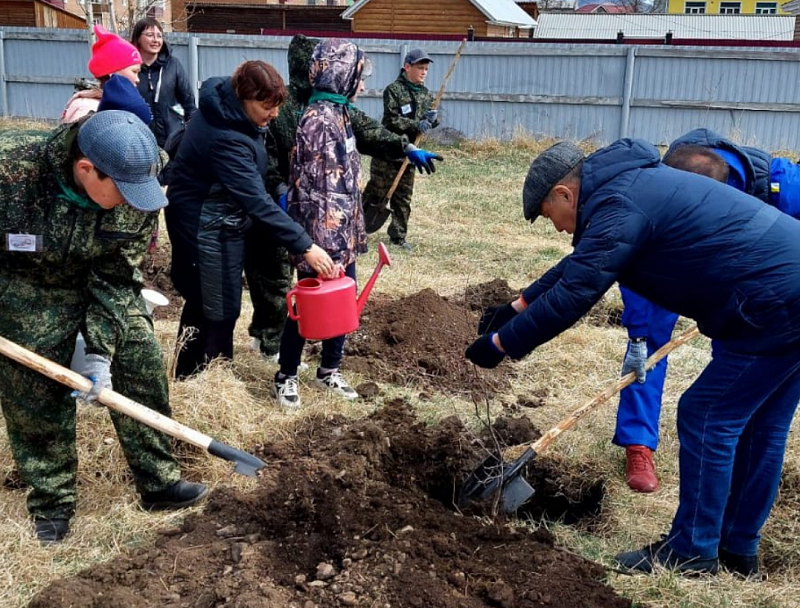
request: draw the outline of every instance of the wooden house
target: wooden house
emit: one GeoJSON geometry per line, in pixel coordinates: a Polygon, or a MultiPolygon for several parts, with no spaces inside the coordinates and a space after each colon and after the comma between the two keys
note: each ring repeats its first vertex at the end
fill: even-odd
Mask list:
{"type": "Polygon", "coordinates": [[[85,29],[86,25],[83,16],[72,13],[52,3],[45,2],[41,0],[0,0],[0,25],[5,26],[75,29],[85,29]]]}
{"type": "Polygon", "coordinates": [[[359,34],[382,34],[465,35],[471,27],[476,37],[505,37],[509,38],[528,37],[530,30],[536,26],[536,21],[512,0],[439,0],[435,3],[424,0],[359,0],[342,13],[342,18],[351,21],[352,32],[359,34]]]}

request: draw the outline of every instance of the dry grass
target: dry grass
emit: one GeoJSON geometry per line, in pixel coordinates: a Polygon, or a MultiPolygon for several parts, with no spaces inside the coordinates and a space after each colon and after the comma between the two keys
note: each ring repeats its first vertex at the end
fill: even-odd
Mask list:
{"type": "MultiPolygon", "coordinates": [[[[540,221],[532,226],[522,220],[520,193],[528,163],[547,143],[519,138],[513,142],[469,143],[446,151],[447,161],[435,175],[419,179],[409,240],[416,246],[413,255],[393,251],[393,266],[385,270],[375,289],[396,298],[430,287],[444,295],[460,294],[469,285],[499,277],[520,288],[533,281],[570,249],[569,237],[555,233],[548,222],[540,221]]],[[[114,432],[103,409],[81,409],[79,416],[79,500],[73,535],[59,547],[42,548],[34,541],[26,514],[24,492],[1,490],[0,518],[0,607],[21,607],[48,582],[114,556],[126,548],[151,542],[156,529],[171,525],[179,515],[151,515],[140,511],[114,432]]],[[[561,543],[580,554],[610,565],[613,554],[649,542],[668,529],[677,501],[677,440],[674,425],[677,399],[709,358],[707,340],[699,339],[673,353],[665,391],[661,446],[657,461],[664,489],[652,496],[636,495],[627,490],[622,476],[623,454],[610,444],[615,418],[614,403],[606,404],[550,448],[567,466],[576,468],[587,459],[600,463],[608,482],[602,526],[591,534],[558,524],[549,524],[561,543]]],[[[268,383],[276,368],[250,351],[246,329],[250,311],[248,303],[236,331],[236,360],[232,364],[215,366],[199,378],[172,386],[172,401],[176,419],[231,444],[244,447],[292,434],[298,417],[320,417],[332,412],[364,416],[376,405],[361,402],[354,404],[328,398],[310,385],[312,370],[300,376],[305,409],[295,416],[279,410],[268,395],[268,383]]],[[[631,577],[609,573],[609,583],[632,600],[654,607],[730,608],[734,607],[787,608],[798,605],[800,586],[797,512],[800,498],[788,492],[767,524],[762,548],[767,559],[781,564],[764,584],[738,582],[727,575],[694,581],[665,574],[631,577]]],[[[492,412],[497,415],[500,401],[546,389],[548,406],[527,411],[535,425],[544,430],[599,392],[617,376],[626,337],[620,328],[581,323],[519,363],[519,379],[506,395],[491,396],[492,412]]],[[[421,402],[414,387],[387,387],[386,398],[402,394],[418,407],[421,417],[432,422],[456,412],[472,427],[476,424],[474,404],[445,394],[421,402]]],[[[247,491],[253,482],[231,474],[228,465],[193,448],[178,446],[187,474],[215,485],[232,485],[247,491]]],[[[157,333],[166,353],[172,352],[176,323],[157,323],[157,333]]],[[[11,470],[12,463],[4,431],[0,430],[0,475],[11,470]]],[[[800,471],[798,437],[791,437],[786,461],[793,472],[800,471]]],[[[362,285],[377,261],[374,250],[359,261],[362,285]]],[[[605,298],[616,300],[619,294],[613,289],[605,298]]],[[[386,236],[373,235],[372,243],[386,236]]]]}

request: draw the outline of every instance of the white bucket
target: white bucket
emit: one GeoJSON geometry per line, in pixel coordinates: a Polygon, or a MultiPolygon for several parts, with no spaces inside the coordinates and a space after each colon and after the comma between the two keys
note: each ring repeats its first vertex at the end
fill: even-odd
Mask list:
{"type": "Polygon", "coordinates": [[[146,304],[148,314],[152,314],[156,306],[165,306],[169,304],[168,298],[159,292],[151,289],[143,289],[141,292],[146,304]]]}

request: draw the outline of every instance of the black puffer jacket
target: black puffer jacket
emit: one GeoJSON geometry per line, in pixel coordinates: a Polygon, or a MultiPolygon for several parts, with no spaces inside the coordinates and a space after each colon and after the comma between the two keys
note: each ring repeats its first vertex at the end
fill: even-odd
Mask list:
{"type": "Polygon", "coordinates": [[[156,137],[158,145],[163,148],[169,135],[181,127],[184,121],[188,121],[196,109],[192,86],[186,73],[179,60],[173,56],[166,42],[165,42],[155,62],[151,65],[142,64],[139,79],[138,90],[150,107],[154,118],[150,125],[156,137]]]}
{"type": "Polygon", "coordinates": [[[172,248],[172,276],[175,286],[185,298],[202,298],[205,315],[212,320],[226,320],[238,316],[241,298],[241,275],[244,256],[244,233],[255,223],[260,224],[264,233],[292,253],[301,254],[313,244],[305,231],[287,215],[267,193],[263,182],[268,163],[263,131],[250,122],[232,88],[230,78],[211,78],[203,83],[200,93],[199,111],[187,125],[175,157],[171,162],[166,217],[172,248]]]}

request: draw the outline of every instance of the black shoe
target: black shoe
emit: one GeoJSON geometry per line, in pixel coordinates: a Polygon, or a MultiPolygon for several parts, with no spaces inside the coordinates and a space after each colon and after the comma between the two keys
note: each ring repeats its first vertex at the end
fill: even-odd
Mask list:
{"type": "Polygon", "coordinates": [[[654,566],[658,564],[664,568],[683,574],[717,574],[719,562],[717,558],[704,559],[698,558],[688,558],[681,555],[670,548],[666,541],[662,539],[639,550],[621,553],[615,556],[614,560],[624,568],[632,572],[652,573],[654,566]]]}
{"type": "Polygon", "coordinates": [[[194,505],[202,499],[208,492],[208,488],[205,484],[189,482],[180,480],[165,490],[143,494],[141,497],[141,504],[144,509],[154,511],[179,509],[189,507],[194,505]]]}
{"type": "Polygon", "coordinates": [[[759,580],[763,578],[759,573],[759,560],[757,555],[750,556],[737,554],[729,552],[723,549],[719,549],[719,561],[722,566],[731,573],[746,579],[752,579],[759,580]]]}
{"type": "Polygon", "coordinates": [[[391,239],[391,243],[409,253],[413,252],[413,246],[404,239],[391,239]]]}
{"type": "Polygon", "coordinates": [[[55,518],[51,519],[40,517],[35,517],[34,520],[36,536],[42,545],[51,545],[61,542],[67,535],[70,529],[69,520],[62,518],[55,518]]]}

